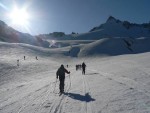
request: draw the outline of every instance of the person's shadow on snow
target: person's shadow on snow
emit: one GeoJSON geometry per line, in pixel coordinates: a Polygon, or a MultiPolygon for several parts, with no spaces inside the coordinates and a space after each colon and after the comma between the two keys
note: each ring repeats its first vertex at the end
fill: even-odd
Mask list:
{"type": "Polygon", "coordinates": [[[96,100],[90,96],[89,93],[87,93],[84,95],[82,95],[74,93],[64,93],[64,95],[66,95],[71,98],[74,99],[87,102],[94,101],[96,100]]]}
{"type": "Polygon", "coordinates": [[[95,75],[100,73],[87,73],[84,75],[95,75]]]}

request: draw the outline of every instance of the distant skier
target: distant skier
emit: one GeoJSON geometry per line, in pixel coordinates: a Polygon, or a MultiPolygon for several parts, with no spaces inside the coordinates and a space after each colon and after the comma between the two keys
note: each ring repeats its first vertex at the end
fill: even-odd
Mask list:
{"type": "Polygon", "coordinates": [[[17,61],[17,65],[19,68],[19,58],[17,61]]]}
{"type": "Polygon", "coordinates": [[[25,57],[24,55],[24,59],[25,61],[25,57]]]}
{"type": "Polygon", "coordinates": [[[78,65],[76,65],[76,72],[78,69],[78,65]]]}
{"type": "Polygon", "coordinates": [[[82,74],[86,75],[85,74],[85,70],[86,66],[84,62],[82,64],[82,74]]]}
{"type": "Polygon", "coordinates": [[[38,60],[37,56],[36,55],[36,60],[38,60]]]}
{"type": "Polygon", "coordinates": [[[57,80],[59,75],[59,79],[60,83],[59,85],[60,93],[63,93],[64,91],[64,85],[65,77],[65,73],[70,74],[70,70],[69,72],[68,70],[64,68],[64,65],[61,65],[59,69],[57,70],[56,75],[57,80]]]}

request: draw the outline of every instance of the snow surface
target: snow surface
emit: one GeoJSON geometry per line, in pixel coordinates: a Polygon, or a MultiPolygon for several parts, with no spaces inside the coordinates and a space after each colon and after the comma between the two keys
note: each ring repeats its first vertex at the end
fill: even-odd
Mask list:
{"type": "MultiPolygon", "coordinates": [[[[102,57],[97,57],[77,58],[65,56],[70,49],[70,47],[54,49],[49,49],[27,45],[28,44],[18,44],[0,43],[0,113],[150,113],[150,57],[150,52],[138,54],[123,55],[102,57]],[[65,87],[65,93],[59,97],[58,90],[59,85],[58,80],[56,83],[56,71],[61,64],[67,65],[68,64],[70,68],[66,68],[71,72],[70,76],[66,74],[65,87]],[[78,71],[75,70],[75,65],[83,62],[84,61],[87,66],[85,75],[82,75],[80,70],[78,71]],[[19,58],[19,68],[17,65],[17,61],[19,58]],[[38,60],[35,59],[35,56],[38,56],[38,60]],[[27,56],[24,61],[23,56],[27,56]]],[[[89,49],[93,44],[85,46],[74,46],[71,48],[74,52],[83,47],[89,49]]],[[[92,42],[95,43],[101,43],[104,41],[92,42]]],[[[86,51],[86,55],[89,53],[86,51]]]]}
{"type": "Polygon", "coordinates": [[[149,52],[150,50],[150,38],[142,37],[140,38],[135,38],[137,39],[129,38],[104,38],[93,42],[88,44],[86,44],[81,47],[80,48],[80,53],[79,51],[78,56],[82,57],[85,56],[89,56],[98,55],[103,56],[101,55],[106,56],[112,56],[126,54],[134,54],[138,53],[149,52]]]}

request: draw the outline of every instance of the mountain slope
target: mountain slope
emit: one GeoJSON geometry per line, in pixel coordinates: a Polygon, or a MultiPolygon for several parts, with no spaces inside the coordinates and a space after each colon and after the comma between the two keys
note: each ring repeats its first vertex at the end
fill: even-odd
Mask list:
{"type": "Polygon", "coordinates": [[[90,32],[95,31],[99,32],[100,33],[105,33],[106,36],[113,37],[132,37],[136,38],[141,37],[150,37],[150,23],[140,24],[134,24],[127,21],[122,21],[118,20],[111,16],[110,16],[106,22],[106,23],[103,24],[90,30],[90,32]]]}
{"type": "Polygon", "coordinates": [[[18,31],[17,31],[10,27],[2,21],[0,21],[0,41],[12,43],[24,43],[33,45],[45,47],[49,47],[49,43],[46,41],[45,41],[39,37],[35,37],[31,35],[26,33],[22,33],[18,31]]]}
{"type": "MultiPolygon", "coordinates": [[[[87,33],[75,34],[63,35],[65,34],[61,35],[63,36],[55,37],[55,35],[51,34],[47,35],[43,35],[45,38],[50,39],[67,40],[98,40],[102,38],[105,38],[110,37],[108,38],[115,37],[130,37],[134,38],[145,37],[150,37],[150,23],[138,24],[131,23],[127,21],[121,21],[117,19],[113,18],[115,17],[110,16],[105,23],[100,25],[100,26],[95,27],[88,32],[87,33]]],[[[58,33],[59,35],[59,32],[58,33]]]]}
{"type": "Polygon", "coordinates": [[[93,42],[88,44],[84,44],[72,46],[72,48],[70,50],[70,56],[86,57],[93,56],[113,56],[127,54],[134,54],[148,52],[150,51],[150,38],[147,38],[143,37],[141,38],[134,38],[136,39],[130,38],[104,38],[93,42]]]}

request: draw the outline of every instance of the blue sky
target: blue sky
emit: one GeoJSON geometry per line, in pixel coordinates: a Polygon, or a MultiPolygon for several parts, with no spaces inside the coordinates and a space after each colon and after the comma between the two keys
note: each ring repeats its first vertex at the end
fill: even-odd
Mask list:
{"type": "Polygon", "coordinates": [[[33,34],[33,35],[38,34],[50,33],[52,32],[59,31],[64,32],[68,34],[72,32],[76,32],[80,33],[87,32],[94,27],[99,25],[105,22],[110,15],[113,16],[118,19],[123,20],[127,20],[134,23],[143,23],[150,22],[150,15],[149,13],[150,9],[149,4],[150,6],[150,0],[0,0],[0,19],[10,26],[22,32],[25,32],[33,34]],[[28,20],[29,22],[28,30],[21,26],[12,26],[10,18],[7,17],[6,14],[11,11],[15,3],[19,7],[17,8],[27,7],[27,11],[31,18],[28,20]]]}

